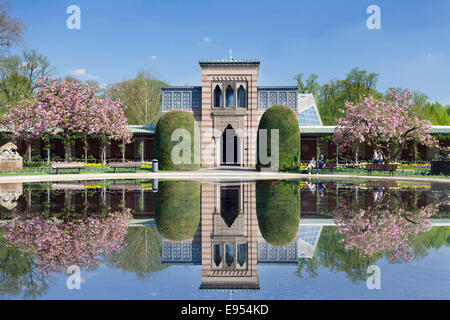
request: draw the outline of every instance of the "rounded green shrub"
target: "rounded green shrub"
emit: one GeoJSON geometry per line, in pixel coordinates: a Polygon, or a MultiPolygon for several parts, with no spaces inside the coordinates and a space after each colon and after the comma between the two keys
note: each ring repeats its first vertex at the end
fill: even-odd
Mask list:
{"type": "Polygon", "coordinates": [[[155,157],[158,161],[159,167],[162,170],[172,170],[181,171],[198,170],[200,167],[200,140],[198,126],[191,114],[183,111],[172,111],[165,114],[158,120],[155,131],[154,150],[155,157]],[[177,141],[172,141],[172,134],[178,129],[182,129],[187,130],[187,137],[184,137],[177,141]],[[176,155],[184,156],[185,150],[188,161],[179,163],[177,163],[176,159],[172,159],[172,152],[175,148],[176,155]],[[182,148],[182,143],[187,143],[187,148],[182,148]],[[198,148],[195,148],[195,140],[198,144],[198,148]]]}
{"type": "Polygon", "coordinates": [[[259,123],[257,139],[257,168],[259,171],[264,167],[271,167],[280,171],[294,171],[298,170],[300,162],[300,132],[297,118],[291,109],[285,106],[278,105],[271,107],[265,111],[259,123]],[[267,153],[262,153],[271,156],[271,129],[279,129],[279,159],[278,168],[272,164],[263,164],[260,158],[260,130],[265,129],[267,130],[267,153]]]}
{"type": "Polygon", "coordinates": [[[159,232],[165,238],[174,241],[179,241],[191,238],[199,226],[200,220],[200,183],[188,181],[160,181],[158,192],[156,195],[155,210],[155,222],[159,232]]]}
{"type": "Polygon", "coordinates": [[[256,181],[256,206],[258,223],[261,234],[268,243],[274,246],[283,246],[291,243],[297,234],[300,220],[300,193],[298,183],[294,181],[284,180],[279,181],[256,181]]]}

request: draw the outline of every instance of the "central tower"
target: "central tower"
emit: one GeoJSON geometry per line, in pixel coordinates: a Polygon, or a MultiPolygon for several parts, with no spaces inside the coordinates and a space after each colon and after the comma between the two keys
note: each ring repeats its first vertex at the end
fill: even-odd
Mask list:
{"type": "Polygon", "coordinates": [[[203,166],[212,166],[231,165],[247,167],[256,165],[256,137],[258,125],[262,113],[258,111],[258,89],[257,85],[260,61],[233,59],[230,55],[229,59],[202,61],[198,62],[202,69],[202,84],[201,135],[201,157],[203,166]]]}

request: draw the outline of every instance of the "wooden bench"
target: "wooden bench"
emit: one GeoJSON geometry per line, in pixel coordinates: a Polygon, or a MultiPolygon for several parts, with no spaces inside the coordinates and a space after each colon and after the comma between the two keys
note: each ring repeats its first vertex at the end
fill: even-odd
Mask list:
{"type": "Polygon", "coordinates": [[[111,162],[109,163],[110,167],[114,169],[114,173],[116,173],[116,170],[119,168],[134,168],[136,173],[137,169],[141,168],[142,164],[139,162],[111,162]]]}
{"type": "Polygon", "coordinates": [[[337,167],[337,163],[333,162],[329,162],[331,163],[325,163],[324,167],[320,169],[321,171],[324,170],[330,170],[332,173],[337,167]]]}
{"type": "Polygon", "coordinates": [[[368,163],[364,169],[369,171],[369,174],[372,174],[372,171],[389,171],[393,176],[393,174],[397,169],[398,166],[395,164],[373,164],[368,163]]]}
{"type": "Polygon", "coordinates": [[[58,174],[59,170],[62,169],[73,169],[78,170],[78,173],[80,173],[80,170],[85,168],[85,163],[52,163],[51,166],[51,168],[56,170],[56,174],[58,174]]]}
{"type": "Polygon", "coordinates": [[[122,190],[133,191],[142,190],[142,189],[141,185],[137,184],[128,184],[118,183],[114,183],[109,186],[109,190],[114,191],[124,191],[122,190]]]}

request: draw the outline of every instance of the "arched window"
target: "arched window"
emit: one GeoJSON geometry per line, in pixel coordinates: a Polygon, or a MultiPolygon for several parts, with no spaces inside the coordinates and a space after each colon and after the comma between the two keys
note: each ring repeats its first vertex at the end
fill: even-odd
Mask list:
{"type": "Polygon", "coordinates": [[[222,260],[222,245],[220,244],[214,244],[214,262],[217,267],[219,266],[222,260]]]}
{"type": "Polygon", "coordinates": [[[237,248],[238,256],[238,262],[241,267],[243,266],[246,261],[247,257],[246,246],[246,244],[238,244],[237,248]]]}
{"type": "Polygon", "coordinates": [[[238,99],[238,107],[245,108],[246,108],[246,95],[245,90],[242,85],[241,85],[238,90],[237,101],[238,99]]]}
{"type": "Polygon", "coordinates": [[[214,107],[219,108],[223,107],[222,106],[222,91],[218,85],[217,85],[214,91],[214,107]]]}
{"type": "Polygon", "coordinates": [[[226,108],[234,108],[234,91],[230,85],[229,85],[226,90],[226,108]]]}
{"type": "Polygon", "coordinates": [[[227,265],[230,266],[233,264],[235,258],[234,245],[235,244],[226,244],[225,247],[225,260],[227,265]]]}

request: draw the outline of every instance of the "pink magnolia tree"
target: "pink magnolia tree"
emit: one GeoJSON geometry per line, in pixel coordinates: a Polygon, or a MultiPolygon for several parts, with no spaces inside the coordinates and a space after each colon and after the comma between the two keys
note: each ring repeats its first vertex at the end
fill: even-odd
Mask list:
{"type": "MultiPolygon", "coordinates": [[[[31,144],[31,140],[43,135],[44,129],[46,125],[44,117],[36,117],[35,115],[46,113],[46,111],[40,103],[33,97],[30,97],[21,99],[18,104],[14,106],[10,106],[7,111],[3,116],[3,124],[8,131],[13,132],[13,136],[17,139],[21,140],[25,143],[28,151],[31,144]]],[[[31,160],[31,156],[30,152],[27,152],[26,159],[31,160]]]]}
{"type": "Polygon", "coordinates": [[[334,142],[340,146],[346,148],[355,148],[362,143],[366,143],[382,153],[388,163],[399,155],[407,143],[422,144],[429,147],[436,147],[437,141],[430,135],[431,129],[431,123],[426,120],[421,120],[411,111],[413,94],[408,91],[402,93],[390,91],[385,99],[381,98],[377,99],[371,96],[365,97],[358,106],[350,102],[345,102],[346,109],[342,111],[346,115],[340,119],[334,133],[334,142]]]}
{"type": "Polygon", "coordinates": [[[412,241],[419,233],[429,231],[431,227],[431,221],[429,218],[437,212],[437,207],[432,205],[418,209],[414,211],[408,211],[402,208],[394,210],[384,209],[378,209],[374,210],[366,209],[355,209],[350,204],[343,203],[334,211],[334,220],[338,227],[339,232],[345,236],[341,241],[345,243],[345,250],[360,249],[366,256],[371,257],[377,254],[385,254],[391,262],[408,261],[413,258],[412,250],[413,248],[412,241]]]}
{"type": "Polygon", "coordinates": [[[26,140],[32,137],[39,137],[55,135],[62,135],[65,146],[65,161],[71,161],[72,157],[71,142],[74,136],[82,136],[86,140],[89,135],[99,137],[102,141],[119,140],[129,143],[132,136],[127,127],[127,119],[124,112],[125,106],[119,101],[114,101],[108,98],[104,99],[97,96],[97,89],[87,84],[83,84],[72,81],[64,81],[42,77],[37,83],[37,92],[36,97],[22,100],[15,106],[10,107],[4,117],[4,124],[12,131],[15,136],[26,140]]]}
{"type": "Polygon", "coordinates": [[[46,218],[40,215],[16,215],[2,227],[2,236],[7,240],[8,244],[19,249],[23,255],[33,257],[37,266],[38,271],[44,274],[55,272],[65,272],[68,266],[74,265],[88,267],[97,263],[97,257],[102,254],[110,254],[121,250],[128,227],[128,223],[132,216],[129,209],[122,211],[114,212],[106,216],[94,217],[86,216],[65,221],[59,221],[55,218],[46,218]]]}
{"type": "Polygon", "coordinates": [[[120,100],[116,101],[109,98],[104,98],[94,97],[92,106],[89,111],[87,117],[89,120],[89,125],[87,129],[87,134],[99,137],[102,149],[101,158],[103,163],[106,162],[106,146],[111,140],[122,141],[128,144],[131,140],[131,134],[127,126],[127,119],[124,113],[124,107],[120,100]]]}

